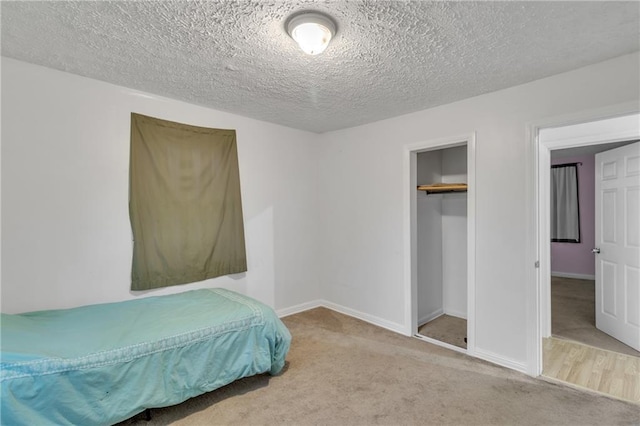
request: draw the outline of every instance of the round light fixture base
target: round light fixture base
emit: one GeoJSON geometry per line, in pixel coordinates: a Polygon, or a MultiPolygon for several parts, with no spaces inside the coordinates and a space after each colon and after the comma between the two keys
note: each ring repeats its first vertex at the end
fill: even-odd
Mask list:
{"type": "Polygon", "coordinates": [[[310,55],[316,55],[321,53],[325,50],[336,31],[336,25],[330,17],[320,12],[302,12],[291,17],[286,26],[289,34],[298,44],[303,51],[310,55]]]}

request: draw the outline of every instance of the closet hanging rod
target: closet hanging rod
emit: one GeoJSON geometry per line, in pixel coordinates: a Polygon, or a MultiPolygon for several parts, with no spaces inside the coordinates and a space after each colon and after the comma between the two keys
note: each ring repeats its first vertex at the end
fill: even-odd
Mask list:
{"type": "Polygon", "coordinates": [[[427,195],[430,194],[438,194],[456,192],[466,192],[468,189],[468,185],[465,183],[434,183],[436,184],[420,185],[417,188],[418,190],[425,191],[427,195]]]}

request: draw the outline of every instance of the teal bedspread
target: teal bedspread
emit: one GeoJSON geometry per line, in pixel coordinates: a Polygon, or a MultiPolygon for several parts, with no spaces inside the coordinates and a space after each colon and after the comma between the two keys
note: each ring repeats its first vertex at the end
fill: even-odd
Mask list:
{"type": "Polygon", "coordinates": [[[240,378],[262,373],[278,374],[283,367],[291,340],[290,333],[270,308],[252,299],[224,289],[204,289],[166,296],[150,297],[129,301],[80,307],[72,309],[44,311],[13,315],[1,314],[1,425],[94,425],[117,423],[149,408],[174,405],[194,396],[216,389],[240,378]]]}

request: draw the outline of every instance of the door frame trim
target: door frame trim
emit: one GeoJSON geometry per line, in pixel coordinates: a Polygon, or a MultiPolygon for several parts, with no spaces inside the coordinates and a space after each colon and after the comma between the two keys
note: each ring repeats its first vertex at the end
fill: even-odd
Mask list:
{"type": "MultiPolygon", "coordinates": [[[[403,228],[405,252],[404,265],[405,335],[412,336],[417,334],[418,325],[417,298],[417,238],[414,234],[417,228],[417,153],[459,146],[467,146],[467,181],[468,185],[467,196],[467,347],[466,354],[475,355],[475,299],[476,229],[475,219],[476,211],[476,132],[466,134],[436,139],[405,145],[403,152],[403,188],[404,224],[403,228]]],[[[432,343],[438,344],[444,342],[434,341],[432,343]]]]}
{"type": "Polygon", "coordinates": [[[549,192],[549,174],[545,172],[550,168],[550,150],[560,149],[628,140],[639,137],[637,129],[632,131],[614,132],[610,131],[585,133],[579,136],[557,132],[541,141],[540,130],[583,125],[588,127],[590,123],[640,113],[640,104],[636,101],[605,108],[541,120],[527,125],[527,139],[528,143],[526,168],[527,214],[527,285],[526,290],[527,340],[527,374],[536,377],[542,373],[542,338],[551,335],[550,276],[550,255],[549,192]]]}

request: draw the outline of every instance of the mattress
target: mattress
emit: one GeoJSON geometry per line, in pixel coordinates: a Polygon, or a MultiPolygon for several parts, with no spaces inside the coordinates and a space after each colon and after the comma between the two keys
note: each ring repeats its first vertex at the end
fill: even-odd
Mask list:
{"type": "Polygon", "coordinates": [[[240,378],[263,373],[277,374],[282,370],[291,340],[290,333],[271,309],[255,300],[224,289],[202,289],[166,296],[149,297],[123,302],[87,306],[71,309],[43,311],[15,315],[1,314],[1,424],[13,425],[114,424],[149,408],[173,405],[230,383],[240,378]]]}

